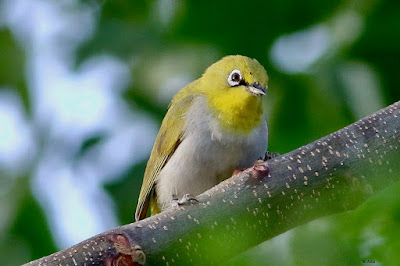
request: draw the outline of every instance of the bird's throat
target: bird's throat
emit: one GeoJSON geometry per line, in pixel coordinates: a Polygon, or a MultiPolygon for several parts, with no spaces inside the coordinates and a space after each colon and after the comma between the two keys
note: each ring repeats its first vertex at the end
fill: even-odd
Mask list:
{"type": "Polygon", "coordinates": [[[240,134],[247,134],[260,125],[262,118],[262,105],[261,98],[253,95],[244,89],[242,90],[230,91],[226,92],[222,95],[214,95],[208,99],[212,111],[214,109],[214,114],[221,126],[223,128],[233,133],[240,134]]]}

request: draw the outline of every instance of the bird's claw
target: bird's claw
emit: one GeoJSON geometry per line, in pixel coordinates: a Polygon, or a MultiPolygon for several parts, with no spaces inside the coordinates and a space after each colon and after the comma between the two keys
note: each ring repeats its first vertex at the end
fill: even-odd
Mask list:
{"type": "Polygon", "coordinates": [[[172,202],[172,206],[174,207],[178,207],[185,204],[190,203],[193,201],[199,202],[196,198],[195,196],[189,194],[185,194],[180,200],[176,199],[173,199],[172,202]]]}
{"type": "Polygon", "coordinates": [[[274,158],[280,156],[280,153],[275,152],[271,152],[267,151],[265,154],[264,161],[266,161],[274,158]]]}

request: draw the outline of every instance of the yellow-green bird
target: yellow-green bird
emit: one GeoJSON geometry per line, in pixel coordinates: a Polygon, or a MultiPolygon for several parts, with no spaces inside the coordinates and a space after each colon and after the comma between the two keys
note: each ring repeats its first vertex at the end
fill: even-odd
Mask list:
{"type": "Polygon", "coordinates": [[[164,118],[153,148],[146,168],[135,215],[136,221],[145,218],[151,201],[151,216],[169,207],[173,204],[179,204],[200,194],[231,176],[234,170],[249,167],[267,151],[268,139],[268,130],[266,121],[263,115],[262,98],[267,89],[268,77],[264,68],[257,60],[238,55],[225,57],[210,66],[201,77],[181,89],[174,97],[164,118]]]}

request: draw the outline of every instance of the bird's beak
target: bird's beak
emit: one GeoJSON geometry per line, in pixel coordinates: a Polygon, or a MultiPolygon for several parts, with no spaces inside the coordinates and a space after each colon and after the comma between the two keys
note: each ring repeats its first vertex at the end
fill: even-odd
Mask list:
{"type": "Polygon", "coordinates": [[[268,87],[267,85],[264,89],[259,83],[254,83],[252,84],[247,86],[247,89],[253,94],[257,96],[261,96],[266,94],[266,90],[268,87]]]}

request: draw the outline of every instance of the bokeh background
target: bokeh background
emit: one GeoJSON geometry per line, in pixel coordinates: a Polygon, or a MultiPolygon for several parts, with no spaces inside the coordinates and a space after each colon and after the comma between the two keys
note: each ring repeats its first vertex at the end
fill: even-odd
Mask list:
{"type": "MultiPolygon", "coordinates": [[[[269,90],[264,102],[270,129],[270,151],[285,153],[343,127],[400,99],[400,2],[385,0],[348,0],[214,1],[150,0],[146,1],[106,0],[0,0],[0,260],[2,265],[18,265],[65,248],[103,231],[132,221],[144,168],[163,116],[172,97],[181,87],[200,76],[207,66],[226,55],[241,54],[256,58],[266,68],[270,78],[269,90]]],[[[359,265],[368,259],[377,261],[375,265],[393,265],[400,261],[400,185],[394,185],[351,212],[321,219],[292,230],[254,248],[232,260],[231,265],[359,265]]]]}

